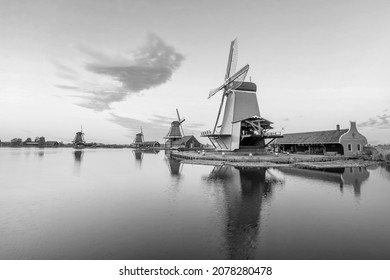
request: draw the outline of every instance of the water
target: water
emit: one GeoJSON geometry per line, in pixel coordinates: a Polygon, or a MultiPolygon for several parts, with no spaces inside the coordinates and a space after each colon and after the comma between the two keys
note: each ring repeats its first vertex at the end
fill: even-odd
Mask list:
{"type": "Polygon", "coordinates": [[[366,168],[337,169],[325,172],[282,168],[234,168],[226,166],[220,167],[182,164],[166,157],[164,151],[157,153],[138,153],[129,149],[87,149],[80,151],[69,149],[22,149],[0,148],[0,259],[390,259],[390,166],[383,165],[366,168]]]}

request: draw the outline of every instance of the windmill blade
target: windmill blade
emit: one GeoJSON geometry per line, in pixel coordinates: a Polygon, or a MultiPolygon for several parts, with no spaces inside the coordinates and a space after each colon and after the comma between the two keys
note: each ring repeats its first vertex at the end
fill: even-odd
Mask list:
{"type": "Polygon", "coordinates": [[[232,85],[228,88],[231,89],[234,87],[233,89],[239,87],[241,84],[245,79],[249,69],[249,64],[247,64],[238,71],[231,77],[226,80],[224,84],[217,88],[210,90],[208,99],[209,98],[216,94],[217,92],[226,87],[227,87],[234,82],[239,82],[237,85],[234,83],[235,85],[234,86],[232,85]]]}
{"type": "Polygon", "coordinates": [[[180,123],[180,117],[178,109],[176,107],[177,117],[178,115],[178,120],[180,123]]]}
{"type": "Polygon", "coordinates": [[[236,70],[238,54],[238,47],[237,38],[231,42],[228,61],[227,68],[225,76],[225,80],[227,80],[236,70]]]}
{"type": "Polygon", "coordinates": [[[217,88],[211,89],[209,92],[208,100],[210,98],[225,87],[226,85],[226,83],[224,83],[224,84],[217,88]]]}
{"type": "Polygon", "coordinates": [[[238,71],[225,82],[225,84],[228,84],[240,78],[242,82],[244,80],[249,69],[249,64],[247,64],[238,71]]]}
{"type": "Polygon", "coordinates": [[[183,119],[179,121],[179,124],[181,124],[186,120],[184,119],[183,119]]]}
{"type": "Polygon", "coordinates": [[[143,134],[142,127],[140,127],[141,131],[141,134],[143,134]]]}
{"type": "Polygon", "coordinates": [[[246,77],[248,71],[246,71],[244,72],[233,81],[229,84],[228,90],[232,90],[236,89],[241,86],[241,85],[244,81],[246,77]]]}
{"type": "Polygon", "coordinates": [[[222,108],[224,99],[225,98],[225,94],[222,94],[222,97],[218,113],[217,117],[213,131],[213,134],[215,134],[218,123],[222,108]]]}

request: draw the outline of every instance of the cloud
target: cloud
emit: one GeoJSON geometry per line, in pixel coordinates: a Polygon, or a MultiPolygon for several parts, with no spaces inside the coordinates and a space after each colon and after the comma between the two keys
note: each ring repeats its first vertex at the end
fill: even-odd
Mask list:
{"type": "MultiPolygon", "coordinates": [[[[85,93],[83,97],[84,101],[77,103],[77,105],[99,111],[110,109],[110,105],[114,102],[119,102],[124,100],[130,95],[162,85],[171,79],[174,72],[181,66],[184,56],[175,50],[175,48],[164,42],[161,38],[154,34],[150,34],[145,44],[139,48],[131,52],[127,52],[105,53],[101,51],[84,46],[79,46],[79,51],[88,56],[89,62],[84,65],[82,69],[83,73],[79,73],[77,81],[73,80],[79,86],[73,88],[85,93]]],[[[73,74],[71,69],[63,64],[54,62],[62,77],[71,79],[73,74]]],[[[71,89],[73,85],[58,85],[56,86],[65,89],[71,89]]]]}
{"type": "MultiPolygon", "coordinates": [[[[370,118],[366,121],[358,124],[358,127],[363,128],[368,127],[372,127],[382,129],[389,129],[390,127],[390,115],[389,115],[386,113],[384,113],[384,114],[376,116],[377,117],[370,118]]],[[[386,109],[385,112],[387,111],[386,109]]]]}
{"type": "Polygon", "coordinates": [[[110,76],[115,80],[121,82],[124,88],[132,92],[137,92],[155,87],[165,83],[171,78],[174,71],[180,66],[184,56],[177,52],[172,46],[168,46],[162,39],[152,33],[148,38],[146,45],[142,47],[134,53],[133,58],[123,55],[120,62],[117,56],[111,58],[106,55],[99,57],[98,53],[89,51],[90,55],[99,60],[98,62],[90,63],[86,65],[86,69],[94,73],[110,76]]]}

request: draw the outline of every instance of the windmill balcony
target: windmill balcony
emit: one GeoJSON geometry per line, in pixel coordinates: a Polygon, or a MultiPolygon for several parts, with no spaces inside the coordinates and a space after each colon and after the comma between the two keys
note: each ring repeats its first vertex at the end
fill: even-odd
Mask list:
{"type": "Polygon", "coordinates": [[[283,137],[282,132],[278,131],[280,132],[269,132],[265,133],[265,136],[268,137],[283,137]]]}
{"type": "Polygon", "coordinates": [[[207,136],[212,134],[212,131],[211,130],[208,130],[201,132],[201,137],[207,137],[207,136]]]}

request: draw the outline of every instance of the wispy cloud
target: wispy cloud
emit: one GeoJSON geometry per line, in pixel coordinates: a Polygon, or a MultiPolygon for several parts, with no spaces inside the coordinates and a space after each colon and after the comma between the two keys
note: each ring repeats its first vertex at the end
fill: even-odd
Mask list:
{"type": "Polygon", "coordinates": [[[145,140],[155,140],[163,138],[167,134],[169,129],[170,123],[161,124],[158,120],[154,120],[149,122],[136,119],[132,118],[119,116],[111,112],[111,117],[110,121],[118,125],[130,130],[134,134],[139,131],[140,127],[142,127],[145,135],[145,140]]]}
{"type": "Polygon", "coordinates": [[[69,90],[76,90],[80,88],[78,86],[64,85],[56,85],[56,87],[69,90]]]}
{"type": "Polygon", "coordinates": [[[84,101],[76,104],[79,105],[79,106],[95,110],[96,111],[100,111],[109,110],[110,108],[110,104],[114,102],[119,102],[125,99],[128,94],[128,92],[119,90],[105,90],[85,91],[85,93],[89,95],[81,96],[80,96],[84,101]]]}
{"type": "MultiPolygon", "coordinates": [[[[358,124],[358,127],[362,128],[369,127],[373,127],[381,129],[389,129],[390,127],[390,115],[386,113],[384,113],[384,114],[373,117],[366,121],[358,124]]],[[[387,109],[383,111],[386,112],[389,110],[387,109]]]]}
{"type": "MultiPolygon", "coordinates": [[[[70,85],[58,85],[56,86],[65,89],[77,89],[86,94],[81,98],[85,100],[78,103],[78,105],[98,111],[110,109],[110,105],[114,102],[119,102],[124,100],[129,96],[136,93],[159,86],[170,80],[174,72],[181,66],[184,56],[175,50],[175,48],[164,42],[161,38],[154,34],[150,34],[147,39],[146,43],[135,51],[129,52],[105,53],[101,51],[84,46],[79,47],[79,51],[88,56],[89,62],[84,65],[83,71],[86,73],[75,81],[78,86],[70,85]]],[[[56,62],[55,64],[60,72],[62,77],[73,78],[72,73],[70,68],[60,63],[56,62]]]]}
{"type": "MultiPolygon", "coordinates": [[[[111,112],[111,117],[110,121],[127,129],[131,130],[134,135],[130,135],[135,137],[135,133],[139,131],[140,127],[142,127],[145,135],[145,140],[154,140],[163,138],[168,132],[172,121],[178,120],[174,118],[169,118],[164,116],[154,115],[152,116],[152,120],[148,121],[144,121],[132,118],[119,116],[111,112]]],[[[203,130],[204,124],[200,123],[189,123],[183,122],[183,129],[186,135],[190,135],[198,133],[203,130]]]]}

